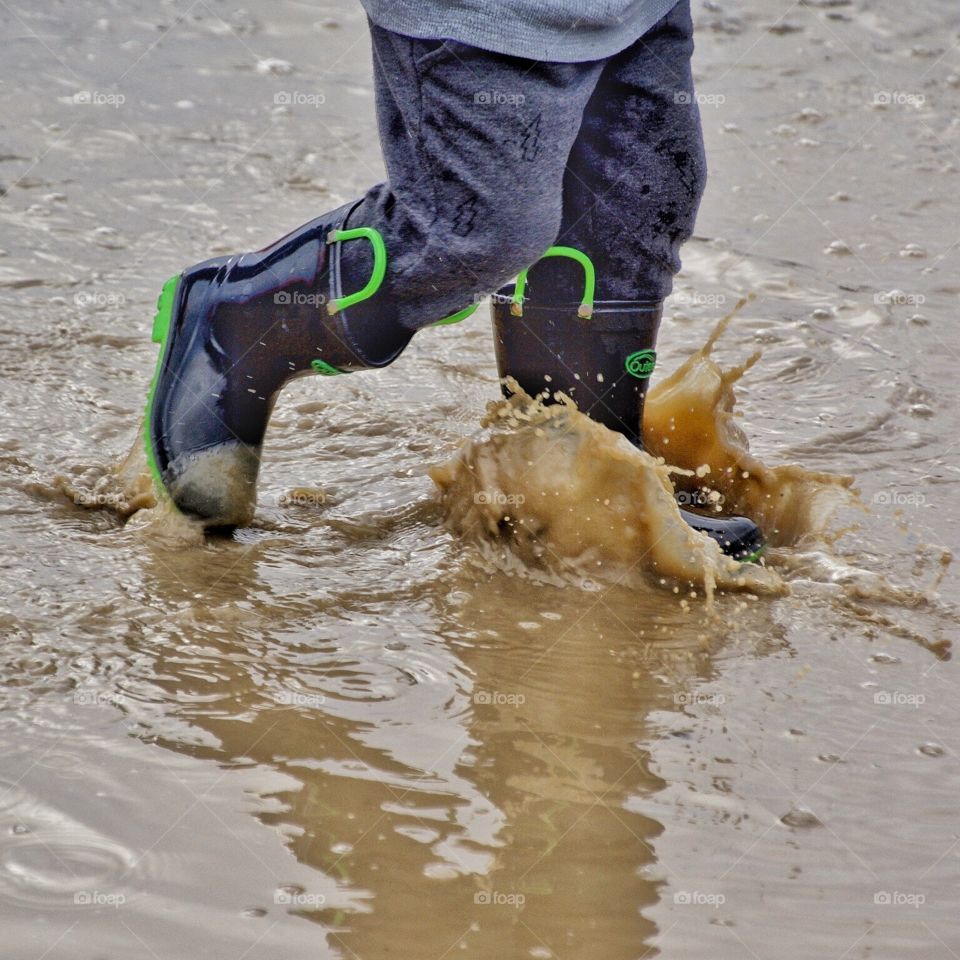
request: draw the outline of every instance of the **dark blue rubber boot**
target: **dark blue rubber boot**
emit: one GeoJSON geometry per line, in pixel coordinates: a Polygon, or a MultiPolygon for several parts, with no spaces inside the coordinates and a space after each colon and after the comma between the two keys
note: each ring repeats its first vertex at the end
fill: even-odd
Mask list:
{"type": "MultiPolygon", "coordinates": [[[[583,264],[587,278],[585,293],[581,302],[548,303],[529,292],[524,270],[515,286],[503,287],[494,298],[492,310],[496,353],[500,378],[513,377],[526,394],[550,402],[558,391],[570,396],[584,414],[626,437],[642,449],[642,423],[645,395],[656,360],[655,348],[663,302],[593,301],[593,265],[581,252],[565,247],[552,247],[545,256],[568,256],[583,264]]],[[[758,525],[745,517],[704,514],[682,509],[681,514],[690,526],[714,539],[726,554],[744,562],[758,559],[765,543],[758,525]]]]}
{"type": "Polygon", "coordinates": [[[152,335],[161,348],[146,410],[145,433],[147,459],[157,487],[181,511],[202,520],[208,527],[247,524],[253,515],[263,437],[278,393],[289,380],[309,374],[331,375],[387,365],[400,354],[413,334],[391,322],[390,312],[375,296],[384,275],[386,255],[379,233],[366,228],[344,229],[350,206],[314,220],[259,252],[212,259],[191,267],[167,282],[159,299],[152,335]],[[373,272],[369,280],[349,278],[355,292],[347,293],[340,263],[341,245],[347,241],[371,243],[373,250],[373,272]],[[370,309],[377,306],[375,323],[370,309]]]}

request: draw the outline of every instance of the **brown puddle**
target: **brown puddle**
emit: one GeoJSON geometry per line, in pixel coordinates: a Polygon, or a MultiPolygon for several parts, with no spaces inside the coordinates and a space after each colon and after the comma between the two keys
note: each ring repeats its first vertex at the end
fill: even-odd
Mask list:
{"type": "Polygon", "coordinates": [[[734,422],[734,385],[760,357],[756,353],[740,366],[725,371],[710,357],[713,347],[728,325],[732,315],[722,320],[703,347],[649,392],[644,428],[651,453],[637,450],[625,439],[578,412],[570,401],[546,407],[526,396],[490,403],[483,434],[467,441],[450,461],[430,471],[439,488],[448,526],[459,535],[504,549],[531,568],[631,584],[643,580],[712,594],[716,588],[778,593],[787,589],[778,574],[765,566],[739,563],[724,556],[715,543],[693,531],[681,518],[674,491],[683,491],[703,504],[721,504],[724,512],[746,514],[760,524],[772,546],[788,546],[827,537],[830,518],[842,503],[851,499],[851,478],[809,471],[795,464],[768,468],[751,453],[746,435],[734,422]]]}
{"type": "MultiPolygon", "coordinates": [[[[757,352],[739,366],[724,371],[710,355],[734,314],[721,321],[701,348],[665,379],[652,387],[646,403],[645,434],[650,453],[635,449],[626,439],[582,415],[569,400],[549,407],[524,395],[489,403],[482,433],[466,442],[451,460],[431,469],[448,527],[465,539],[481,543],[499,563],[520,561],[524,570],[577,578],[583,585],[595,580],[635,586],[646,581],[710,598],[716,589],[774,594],[787,592],[781,576],[766,565],[743,564],[724,556],[714,541],[693,531],[680,517],[676,494],[686,493],[692,502],[757,520],[773,548],[830,539],[829,522],[837,507],[852,499],[850,477],[809,471],[798,465],[765,466],[750,451],[747,436],[734,420],[736,382],[760,359],[757,352]]],[[[201,524],[178,513],[166,500],[157,501],[145,461],[141,429],[128,455],[117,465],[84,473],[80,479],[57,476],[53,486],[80,506],[111,510],[151,536],[184,543],[201,543],[201,524]]]]}
{"type": "MultiPolygon", "coordinates": [[[[796,464],[768,467],[751,453],[747,436],[734,420],[734,385],[761,357],[757,352],[740,365],[724,371],[710,354],[736,312],[722,320],[701,348],[666,378],[651,388],[646,407],[644,437],[649,453],[636,449],[624,438],[580,413],[569,400],[548,407],[524,395],[489,403],[481,434],[467,441],[453,458],[429,471],[439,490],[447,526],[461,537],[484,545],[484,554],[500,563],[589,583],[594,579],[634,586],[647,582],[710,598],[716,589],[775,594],[787,591],[781,576],[766,565],[740,563],[724,556],[715,542],[694,532],[681,518],[676,495],[686,494],[690,502],[728,513],[739,513],[758,521],[771,547],[810,545],[831,539],[828,523],[840,504],[853,500],[850,477],[809,471],[796,464]]],[[[77,480],[58,475],[53,485],[80,506],[109,509],[151,536],[186,544],[202,542],[202,525],[180,514],[164,499],[158,502],[147,469],[140,431],[129,453],[119,464],[83,473],[77,480]]]]}

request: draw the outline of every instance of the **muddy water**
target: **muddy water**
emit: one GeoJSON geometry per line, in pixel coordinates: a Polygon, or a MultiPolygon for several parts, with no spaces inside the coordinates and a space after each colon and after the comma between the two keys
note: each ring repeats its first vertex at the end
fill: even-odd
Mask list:
{"type": "MultiPolygon", "coordinates": [[[[448,527],[430,472],[482,439],[480,421],[497,388],[485,321],[422,333],[389,371],[292,385],[273,422],[256,523],[228,539],[200,539],[119,514],[107,473],[132,444],[154,356],[148,325],[159,284],[188,260],[263,244],[318,210],[343,202],[379,175],[364,24],[354,6],[251,3],[239,12],[203,4],[34,4],[3,7],[0,257],[1,674],[0,741],[0,914],[9,955],[59,957],[726,957],[950,957],[960,950],[957,872],[960,854],[955,572],[945,555],[957,542],[955,210],[960,93],[957,12],[944,0],[914,4],[908,24],[893,2],[766,4],[755,1],[700,8],[699,79],[713,178],[662,337],[661,390],[741,296],[755,295],[716,344],[712,359],[726,372],[763,353],[739,380],[728,426],[742,430],[758,463],[854,477],[861,503],[837,512],[825,537],[784,536],[768,568],[789,592],[718,591],[712,604],[654,585],[547,576],[530,564],[509,564],[448,527]]],[[[757,505],[794,475],[757,472],[719,492],[757,505]]],[[[680,463],[685,418],[659,417],[651,403],[652,435],[680,463]]],[[[779,507],[778,530],[799,515],[779,507]]]]}

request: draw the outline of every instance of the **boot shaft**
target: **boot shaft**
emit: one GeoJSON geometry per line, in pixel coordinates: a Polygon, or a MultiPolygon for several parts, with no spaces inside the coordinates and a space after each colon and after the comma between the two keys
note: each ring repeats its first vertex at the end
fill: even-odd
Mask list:
{"type": "Polygon", "coordinates": [[[556,391],[569,395],[584,414],[640,444],[643,407],[648,383],[656,362],[655,344],[662,312],[662,302],[596,301],[586,311],[582,303],[549,304],[525,302],[517,305],[515,287],[505,287],[494,296],[492,307],[495,347],[500,378],[513,377],[525,392],[553,403],[556,391]]]}

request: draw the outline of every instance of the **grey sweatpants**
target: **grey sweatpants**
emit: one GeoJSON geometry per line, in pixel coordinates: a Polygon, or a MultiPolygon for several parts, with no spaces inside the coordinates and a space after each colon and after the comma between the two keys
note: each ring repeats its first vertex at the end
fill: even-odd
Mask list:
{"type": "MultiPolygon", "coordinates": [[[[350,215],[348,226],[375,226],[385,240],[389,260],[384,293],[402,326],[416,330],[458,311],[502,285],[556,244],[576,247],[591,257],[597,269],[597,299],[660,300],[668,294],[680,265],[678,249],[691,234],[706,175],[699,113],[693,91],[690,61],[693,45],[689,0],[683,0],[634,45],[607,60],[578,63],[546,63],[492,53],[451,41],[413,39],[371,25],[379,131],[389,180],[371,189],[350,215]]],[[[530,287],[540,298],[577,299],[582,288],[582,273],[572,261],[546,259],[530,273],[530,287]]],[[[363,243],[343,244],[344,274],[364,281],[370,257],[363,243]]]]}

